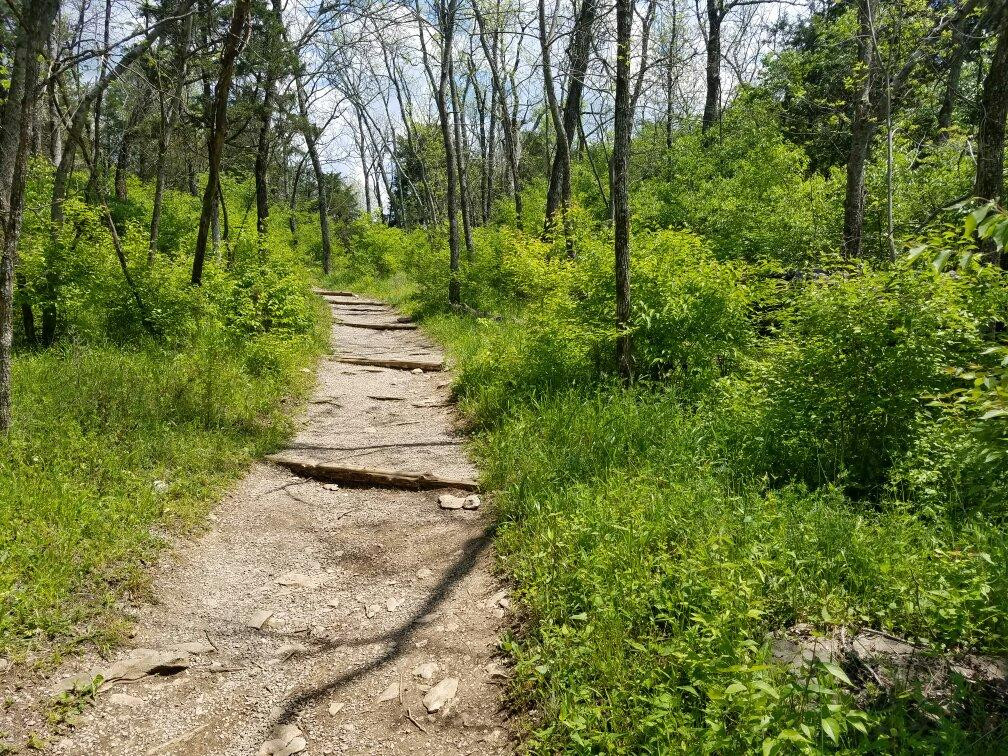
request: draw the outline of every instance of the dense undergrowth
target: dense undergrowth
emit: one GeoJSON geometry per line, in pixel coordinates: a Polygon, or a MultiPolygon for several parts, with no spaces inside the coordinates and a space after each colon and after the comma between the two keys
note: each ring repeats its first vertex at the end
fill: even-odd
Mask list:
{"type": "MultiPolygon", "coordinates": [[[[1004,699],[960,681],[943,709],[914,686],[881,687],[857,669],[819,664],[796,676],[772,660],[770,636],[805,623],[820,633],[881,629],[940,654],[1008,654],[1008,559],[1000,328],[1007,315],[1002,272],[960,253],[972,247],[961,218],[946,218],[902,243],[900,257],[845,263],[803,241],[779,243],[806,223],[792,197],[810,195],[800,164],[792,172],[766,166],[760,215],[726,197],[712,166],[672,197],[660,185],[647,195],[645,224],[638,210],[631,259],[633,333],[637,380],[628,386],[613,377],[611,242],[604,222],[585,193],[572,211],[576,258],[569,260],[561,243],[518,232],[501,206],[497,224],[476,230],[474,255],[461,266],[464,311],[444,308],[448,262],[441,237],[358,221],[349,231],[351,253],[332,280],[390,298],[415,312],[458,361],[456,393],[476,430],[475,448],[497,506],[500,559],[521,600],[524,622],[509,646],[518,663],[513,695],[533,712],[527,744],[535,751],[657,753],[814,751],[996,753],[1008,746],[1004,699]],[[703,205],[693,230],[683,221],[682,212],[703,205]]],[[[771,145],[731,144],[752,173],[756,155],[790,149],[774,138],[771,145]]],[[[919,206],[900,219],[908,228],[919,206]]],[[[535,217],[534,186],[526,203],[535,217]]]]}
{"type": "MultiPolygon", "coordinates": [[[[306,223],[298,245],[293,244],[284,207],[277,209],[261,256],[254,221],[232,226],[200,289],[187,283],[200,205],[192,196],[168,191],[159,250],[148,266],[146,226],[153,188],[132,180],[128,201],[112,207],[147,317],[142,317],[123,279],[109,236],[94,206],[71,200],[62,237],[54,246],[46,217],[26,217],[19,296],[37,309],[52,305],[58,330],[49,349],[30,349],[22,330],[14,363],[13,429],[0,442],[0,653],[16,657],[65,650],[80,642],[108,643],[120,632],[118,605],[127,591],[144,590],[143,565],[163,541],[163,530],[197,527],[202,515],[253,459],[279,446],[290,431],[288,405],[308,388],[315,359],[327,345],[326,311],[311,294],[308,258],[317,245],[317,229],[306,223]]],[[[44,207],[50,183],[43,163],[33,169],[29,206],[44,207]]],[[[247,208],[253,197],[250,184],[226,184],[231,208],[247,208]]]]}

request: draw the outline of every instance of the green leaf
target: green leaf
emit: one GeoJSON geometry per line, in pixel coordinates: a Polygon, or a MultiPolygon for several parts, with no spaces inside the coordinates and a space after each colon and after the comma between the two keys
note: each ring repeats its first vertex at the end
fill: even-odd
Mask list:
{"type": "Polygon", "coordinates": [[[951,254],[951,249],[944,249],[937,255],[932,263],[932,268],[937,272],[941,272],[944,268],[951,254]]]}
{"type": "Polygon", "coordinates": [[[746,686],[742,683],[737,681],[731,684],[725,689],[724,694],[726,697],[730,697],[736,694],[743,692],[747,690],[746,686]]]}
{"type": "Polygon", "coordinates": [[[830,674],[837,679],[843,682],[848,686],[852,686],[853,684],[842,668],[835,664],[824,661],[823,665],[830,674]]]}
{"type": "Polygon", "coordinates": [[[839,735],[839,724],[833,717],[827,717],[822,720],[821,725],[824,732],[834,743],[838,743],[839,735]]]}

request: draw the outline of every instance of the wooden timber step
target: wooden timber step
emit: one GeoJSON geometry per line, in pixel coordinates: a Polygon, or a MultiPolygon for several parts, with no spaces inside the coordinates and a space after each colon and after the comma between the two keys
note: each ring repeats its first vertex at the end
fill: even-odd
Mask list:
{"type": "Polygon", "coordinates": [[[380,469],[373,469],[349,466],[336,463],[315,461],[281,454],[274,454],[266,456],[267,460],[284,467],[302,477],[320,481],[365,486],[412,490],[427,490],[443,488],[452,488],[468,491],[479,491],[478,482],[468,479],[455,479],[436,475],[431,472],[417,473],[380,469]]]}
{"type": "Polygon", "coordinates": [[[343,320],[337,320],[337,324],[349,327],[385,331],[406,331],[417,330],[416,324],[392,323],[381,323],[355,322],[343,320]]]}
{"type": "Polygon", "coordinates": [[[444,369],[444,362],[437,362],[392,358],[346,356],[337,356],[336,361],[342,363],[407,370],[420,369],[426,371],[436,372],[444,369]]]}
{"type": "Polygon", "coordinates": [[[323,298],[330,303],[339,304],[344,304],[358,306],[377,306],[388,307],[387,304],[378,300],[364,299],[355,297],[351,298],[342,298],[330,295],[323,295],[323,298]]]}
{"type": "Polygon", "coordinates": [[[354,297],[358,297],[355,293],[347,291],[336,291],[318,288],[313,288],[313,292],[319,295],[324,296],[354,297]]]}

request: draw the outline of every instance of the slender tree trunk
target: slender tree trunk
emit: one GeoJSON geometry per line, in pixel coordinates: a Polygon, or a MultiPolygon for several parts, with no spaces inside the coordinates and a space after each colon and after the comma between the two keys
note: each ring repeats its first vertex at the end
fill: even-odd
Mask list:
{"type": "Polygon", "coordinates": [[[265,255],[265,236],[267,232],[269,209],[268,168],[271,145],[271,138],[274,104],[279,73],[277,60],[281,52],[278,48],[282,37],[281,30],[283,22],[282,13],[282,0],[273,0],[271,17],[267,21],[269,48],[260,127],[257,140],[257,146],[254,170],[256,195],[257,229],[260,255],[265,255]]]}
{"type": "Polygon", "coordinates": [[[114,177],[114,190],[116,199],[122,203],[128,200],[127,186],[127,176],[132,150],[140,125],[149,105],[149,98],[144,96],[136,102],[131,109],[121,136],[118,149],[114,177]]]}
{"type": "Polygon", "coordinates": [[[17,25],[6,98],[0,109],[0,348],[0,432],[7,432],[11,423],[11,367],[13,343],[13,306],[16,257],[24,206],[25,177],[27,166],[29,131],[37,98],[39,61],[45,41],[49,37],[59,6],[58,0],[28,0],[20,5],[20,21],[17,25]]]}
{"type": "Polygon", "coordinates": [[[615,95],[612,200],[613,204],[616,304],[616,326],[619,332],[616,344],[616,360],[619,373],[625,380],[632,376],[632,359],[630,337],[630,299],[629,258],[630,254],[628,174],[632,124],[632,111],[630,101],[630,73],[629,66],[632,18],[632,0],[616,0],[617,35],[617,49],[615,95]]]}
{"type": "MultiPolygon", "coordinates": [[[[46,89],[46,101],[48,117],[47,122],[49,159],[55,167],[61,162],[63,149],[62,134],[62,127],[57,108],[57,89],[55,76],[48,83],[46,89]]],[[[50,58],[54,55],[50,45],[50,58]]]]}
{"type": "MultiPolygon", "coordinates": [[[[93,162],[84,194],[93,201],[98,197],[100,183],[102,179],[102,169],[103,165],[101,157],[103,152],[101,128],[103,101],[103,92],[99,92],[94,102],[93,119],[93,162]]],[[[105,48],[109,48],[112,5],[112,0],[106,0],[104,16],[104,34],[103,39],[105,48]]],[[[101,59],[99,79],[104,78],[107,72],[108,58],[104,54],[101,59]]]]}
{"type": "MultiPolygon", "coordinates": [[[[486,135],[487,147],[487,152],[485,169],[486,181],[486,192],[483,209],[483,220],[485,224],[489,221],[493,200],[496,155],[498,102],[497,97],[497,89],[491,85],[489,112],[489,121],[486,135]]],[[[492,54],[497,55],[497,37],[495,34],[492,45],[492,54]]]]}
{"type": "MultiPolygon", "coordinates": [[[[977,139],[977,164],[974,191],[975,196],[985,200],[1004,202],[1003,181],[1005,162],[1004,147],[1008,106],[1008,9],[1002,8],[997,20],[997,42],[987,75],[984,79],[981,96],[981,116],[977,139]]],[[[981,244],[981,249],[992,257],[995,253],[994,240],[987,240],[981,244]]],[[[1003,268],[1008,268],[1008,254],[1002,254],[1000,263],[1003,268]]]]}
{"type": "Polygon", "coordinates": [[[961,19],[952,29],[951,49],[945,86],[942,102],[937,118],[938,134],[937,138],[939,142],[945,142],[948,137],[948,131],[952,123],[962,70],[966,55],[965,32],[966,19],[961,19]]]}
{"type": "Polygon", "coordinates": [[[372,208],[369,169],[366,154],[365,139],[363,121],[361,113],[362,104],[357,104],[357,124],[358,128],[355,137],[356,138],[363,179],[363,192],[365,203],[365,212],[370,218],[372,215],[372,208]]]}
{"type": "Polygon", "coordinates": [[[582,6],[574,25],[569,53],[568,86],[562,111],[562,127],[556,127],[558,132],[558,147],[552,160],[546,203],[546,227],[560,205],[569,207],[570,195],[571,146],[581,112],[582,95],[596,13],[596,0],[582,0],[582,6]],[[561,133],[567,145],[559,145],[561,133]]]}
{"type": "Polygon", "coordinates": [[[298,242],[296,210],[299,184],[305,163],[305,157],[302,157],[298,164],[292,184],[289,200],[289,213],[288,224],[292,239],[292,245],[297,246],[298,242]]]}
{"type": "Polygon", "coordinates": [[[264,248],[268,222],[269,208],[269,197],[267,176],[270,148],[270,133],[275,85],[272,78],[268,77],[264,89],[262,109],[262,119],[258,133],[256,154],[254,168],[256,209],[257,217],[257,232],[259,237],[260,253],[266,253],[264,248]]]}
{"type": "Polygon", "coordinates": [[[490,65],[492,82],[501,110],[505,151],[507,155],[512,192],[516,216],[516,229],[523,230],[523,204],[519,169],[520,163],[519,159],[521,146],[516,121],[509,109],[496,46],[492,48],[487,39],[485,20],[478,6],[478,0],[473,0],[472,4],[479,31],[481,46],[490,65]]]}
{"type": "Polygon", "coordinates": [[[221,157],[227,126],[227,106],[235,62],[245,37],[250,10],[251,0],[236,0],[231,21],[220,62],[220,71],[214,95],[213,120],[213,131],[208,152],[208,182],[204,192],[201,215],[199,225],[191,281],[193,285],[201,285],[215,194],[218,190],[221,157]]]}
{"type": "Polygon", "coordinates": [[[721,38],[722,24],[724,15],[720,0],[707,0],[707,12],[708,28],[706,50],[706,95],[702,121],[702,132],[706,134],[716,123],[720,114],[721,88],[721,38]]]}
{"type": "Polygon", "coordinates": [[[325,177],[318,151],[315,130],[309,119],[307,95],[303,83],[303,73],[299,65],[295,78],[296,92],[302,124],[302,134],[306,144],[306,148],[311,162],[316,183],[318,212],[321,231],[322,261],[323,273],[329,275],[331,268],[331,238],[325,182],[325,177]]]}
{"type": "Polygon", "coordinates": [[[446,198],[449,232],[449,304],[456,305],[461,303],[459,272],[460,259],[459,250],[457,182],[457,166],[453,133],[452,117],[448,111],[451,48],[457,0],[439,0],[438,15],[441,37],[440,44],[440,73],[436,84],[426,45],[426,34],[421,23],[419,36],[425,69],[434,90],[445,153],[446,171],[446,198]]]}
{"type": "Polygon", "coordinates": [[[872,96],[874,82],[875,54],[874,44],[875,0],[858,0],[859,31],[858,36],[858,72],[859,80],[852,124],[850,149],[848,157],[844,207],[843,248],[845,257],[850,258],[860,257],[862,253],[865,197],[865,169],[870,143],[876,129],[872,96]]]}
{"type": "MultiPolygon", "coordinates": [[[[167,156],[174,124],[174,115],[177,111],[169,105],[167,109],[161,97],[161,109],[162,121],[160,130],[157,150],[155,187],[148,243],[148,263],[152,263],[157,250],[166,178],[167,156]]],[[[193,188],[195,188],[195,174],[191,160],[188,164],[189,174],[193,188]]],[[[184,71],[179,71],[177,75],[180,81],[184,78],[184,71]]],[[[177,90],[175,94],[180,96],[181,92],[177,90]]]]}
{"type": "Polygon", "coordinates": [[[450,92],[452,100],[452,117],[456,159],[459,183],[460,205],[463,229],[463,235],[468,261],[474,260],[474,249],[472,236],[471,209],[471,199],[468,182],[468,173],[463,156],[465,149],[465,144],[463,140],[462,117],[462,104],[459,100],[454,74],[454,66],[451,58],[449,58],[449,72],[450,92]]]}

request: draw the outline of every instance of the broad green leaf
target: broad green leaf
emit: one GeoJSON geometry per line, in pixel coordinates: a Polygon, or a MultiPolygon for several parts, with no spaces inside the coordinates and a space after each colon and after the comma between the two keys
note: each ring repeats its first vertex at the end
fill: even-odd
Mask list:
{"type": "Polygon", "coordinates": [[[824,662],[823,665],[832,676],[851,687],[852,683],[847,675],[842,668],[835,664],[828,662],[824,662]]]}
{"type": "Polygon", "coordinates": [[[839,735],[839,724],[833,717],[827,717],[822,720],[821,725],[824,732],[834,743],[838,743],[839,735]]]}

